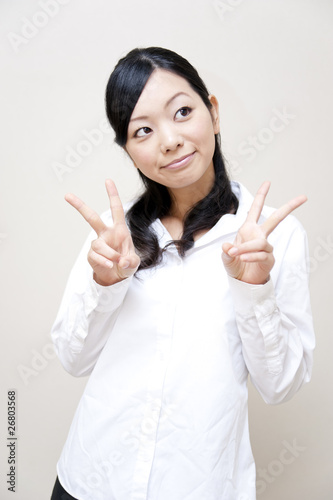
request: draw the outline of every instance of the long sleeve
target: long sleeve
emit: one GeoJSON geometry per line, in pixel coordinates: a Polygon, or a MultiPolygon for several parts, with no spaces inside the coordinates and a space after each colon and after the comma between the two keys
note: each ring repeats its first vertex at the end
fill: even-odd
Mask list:
{"type": "MultiPolygon", "coordinates": [[[[302,385],[310,380],[312,367],[313,351],[315,343],[309,294],[307,265],[308,257],[307,237],[302,227],[298,222],[290,232],[277,234],[274,249],[276,261],[269,281],[263,285],[253,285],[229,278],[229,282],[234,305],[238,330],[241,338],[243,354],[252,382],[267,403],[276,404],[290,399],[302,385]]],[[[289,218],[292,223],[295,218],[289,218]]],[[[288,229],[288,222],[284,225],[288,229]]]]}
{"type": "MultiPolygon", "coordinates": [[[[59,479],[64,488],[75,498],[99,498],[103,500],[143,498],[209,500],[245,498],[255,500],[255,468],[249,435],[247,382],[249,374],[267,403],[277,403],[289,398],[310,378],[314,341],[305,264],[307,248],[304,231],[294,218],[288,216],[269,236],[274,249],[275,263],[268,283],[257,287],[228,278],[220,256],[223,242],[233,240],[246,217],[253,198],[242,186],[234,185],[239,201],[237,214],[226,214],[181,257],[175,245],[168,245],[171,236],[158,218],[153,224],[161,248],[165,248],[162,261],[155,268],[140,270],[135,279],[102,289],[92,281],[92,274],[86,258],[88,243],[73,270],[53,332],[58,351],[65,367],[76,375],[88,373],[94,366],[75,415],[57,467],[59,479]]],[[[264,207],[263,217],[269,216],[272,210],[264,207]]]]}
{"type": "Polygon", "coordinates": [[[92,239],[97,236],[91,231],[80,253],[70,274],[56,319],[51,331],[51,336],[58,356],[65,369],[74,376],[84,376],[90,374],[109,336],[117,316],[117,312],[126,294],[131,278],[122,281],[114,285],[105,287],[94,282],[92,269],[87,260],[87,255],[92,239]]]}

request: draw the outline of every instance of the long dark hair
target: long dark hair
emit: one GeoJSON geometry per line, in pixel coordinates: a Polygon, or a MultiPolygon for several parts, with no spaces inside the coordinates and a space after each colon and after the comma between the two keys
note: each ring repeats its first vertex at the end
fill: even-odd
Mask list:
{"type": "MultiPolygon", "coordinates": [[[[105,99],[107,117],[115,133],[115,142],[122,147],[126,145],[128,126],[132,113],[145,85],[153,71],[158,68],[166,69],[184,78],[199,95],[210,111],[212,107],[207,88],[196,70],[186,59],[174,52],[164,48],[156,47],[138,48],[131,51],[118,62],[108,81],[105,99]]],[[[145,189],[143,193],[127,212],[127,222],[131,232],[133,242],[141,258],[140,270],[156,266],[161,261],[164,249],[160,248],[158,238],[151,226],[152,222],[169,214],[172,200],[168,188],[146,177],[143,173],[139,171],[145,189]]],[[[181,239],[173,242],[177,247],[179,253],[182,257],[193,246],[195,233],[212,228],[224,214],[237,212],[238,200],[232,191],[221,150],[220,135],[216,133],[213,160],[215,175],[215,181],[208,195],[193,206],[187,214],[184,221],[184,230],[181,239]]]]}

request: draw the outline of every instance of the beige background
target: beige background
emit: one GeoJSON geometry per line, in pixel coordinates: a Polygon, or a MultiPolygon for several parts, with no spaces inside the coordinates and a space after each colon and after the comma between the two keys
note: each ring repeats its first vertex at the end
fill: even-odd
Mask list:
{"type": "Polygon", "coordinates": [[[113,135],[104,127],[104,89],[111,70],[120,57],[136,46],[160,45],[176,50],[191,61],[220,101],[223,147],[233,178],[243,182],[253,194],[264,179],[273,181],[267,204],[278,206],[294,195],[306,193],[310,201],[296,212],[308,232],[310,251],[310,282],[317,339],[313,379],[291,402],[278,406],[267,406],[250,386],[250,418],[252,442],[258,470],[263,470],[258,492],[258,500],[329,500],[333,498],[332,471],[332,293],[329,285],[332,280],[333,246],[332,201],[332,147],[333,81],[332,46],[333,1],[329,0],[171,0],[160,2],[153,0],[25,0],[18,1],[2,0],[0,5],[1,31],[1,135],[0,224],[1,302],[0,495],[1,499],[42,500],[49,498],[56,474],[56,464],[86,379],[76,379],[67,374],[54,356],[49,335],[70,269],[89,230],[86,224],[62,198],[66,192],[73,191],[99,212],[109,208],[103,180],[111,176],[118,185],[123,201],[129,200],[137,191],[139,184],[136,172],[113,141],[113,135]],[[17,451],[17,494],[7,493],[6,395],[9,388],[17,389],[18,432],[17,451]],[[91,144],[91,130],[103,128],[97,144],[91,144]],[[287,115],[277,131],[273,117],[279,113],[287,115]],[[249,141],[257,141],[250,152],[249,141]]]}

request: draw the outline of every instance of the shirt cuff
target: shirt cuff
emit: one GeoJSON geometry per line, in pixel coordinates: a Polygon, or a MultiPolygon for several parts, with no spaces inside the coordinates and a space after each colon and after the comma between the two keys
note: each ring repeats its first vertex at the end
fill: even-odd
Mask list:
{"type": "Polygon", "coordinates": [[[87,307],[86,311],[89,316],[89,312],[87,309],[93,310],[101,312],[109,312],[113,311],[119,307],[123,300],[126,294],[133,276],[132,276],[112,285],[106,286],[101,285],[96,282],[92,276],[91,281],[91,295],[87,297],[87,301],[86,305],[87,307]]]}
{"type": "Polygon", "coordinates": [[[276,302],[274,285],[270,278],[266,283],[257,285],[244,282],[228,276],[229,284],[233,300],[235,311],[244,318],[259,315],[262,317],[271,315],[277,307],[276,302]]]}

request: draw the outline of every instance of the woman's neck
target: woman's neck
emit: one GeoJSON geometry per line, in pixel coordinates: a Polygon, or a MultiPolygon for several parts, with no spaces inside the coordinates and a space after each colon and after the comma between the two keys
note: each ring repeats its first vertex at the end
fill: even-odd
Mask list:
{"type": "Polygon", "coordinates": [[[210,191],[214,183],[215,175],[213,173],[213,177],[208,179],[208,182],[202,183],[193,184],[187,187],[179,188],[169,188],[169,191],[171,199],[171,205],[170,210],[168,216],[176,218],[180,220],[180,221],[184,221],[187,213],[191,210],[193,206],[206,197],[210,191]]]}

